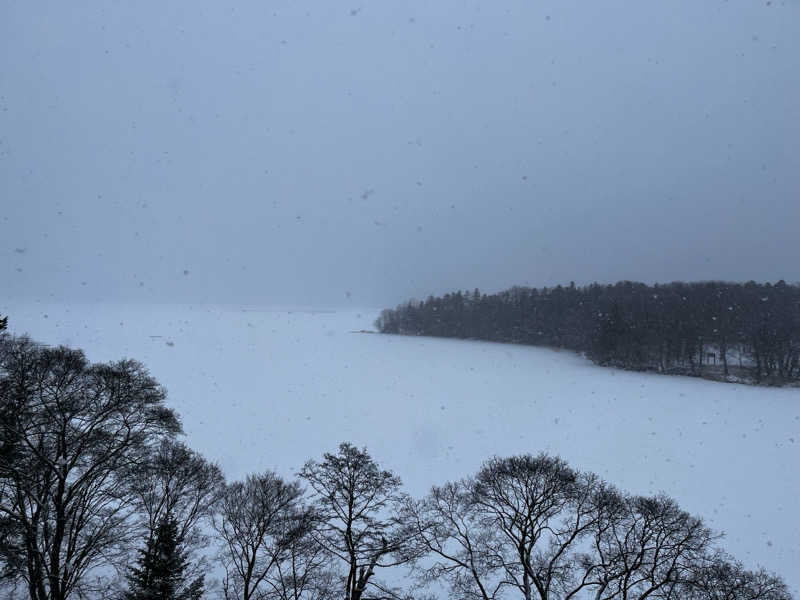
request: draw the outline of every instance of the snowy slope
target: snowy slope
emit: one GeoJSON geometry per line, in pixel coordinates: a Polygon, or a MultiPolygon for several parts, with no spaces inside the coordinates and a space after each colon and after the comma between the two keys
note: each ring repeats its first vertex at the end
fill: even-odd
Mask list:
{"type": "Polygon", "coordinates": [[[513,345],[362,334],[350,331],[371,328],[376,312],[289,311],[175,306],[77,306],[30,304],[0,306],[0,314],[9,314],[10,329],[49,344],[65,343],[85,350],[96,361],[130,357],[142,361],[170,391],[170,402],[182,415],[189,444],[220,463],[230,479],[271,467],[290,477],[305,460],[331,450],[343,439],[366,446],[378,461],[402,475],[408,492],[420,496],[433,484],[470,474],[490,455],[545,451],[563,456],[573,467],[594,471],[629,492],[648,494],[663,490],[727,535],[724,546],[748,565],[760,564],[783,575],[796,593],[800,592],[800,389],[767,389],[598,368],[572,353],[513,345]]]}

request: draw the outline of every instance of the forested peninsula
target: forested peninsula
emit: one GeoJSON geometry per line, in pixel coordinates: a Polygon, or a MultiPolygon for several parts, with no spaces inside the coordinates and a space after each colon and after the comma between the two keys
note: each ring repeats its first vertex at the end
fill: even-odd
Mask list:
{"type": "Polygon", "coordinates": [[[774,385],[797,384],[800,380],[800,284],[775,283],[683,282],[651,285],[628,281],[607,285],[595,283],[585,286],[570,285],[547,288],[515,287],[493,294],[459,291],[421,301],[412,300],[382,312],[374,325],[383,333],[458,338],[565,348],[584,354],[597,364],[634,370],[697,376],[734,382],[774,385]]]}

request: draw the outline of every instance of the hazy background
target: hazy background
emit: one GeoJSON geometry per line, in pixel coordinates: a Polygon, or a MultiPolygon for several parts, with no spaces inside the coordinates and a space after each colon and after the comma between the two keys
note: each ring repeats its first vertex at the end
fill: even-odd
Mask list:
{"type": "Polygon", "coordinates": [[[391,306],[407,298],[478,286],[488,292],[515,284],[716,279],[800,281],[800,1],[544,1],[317,1],[0,3],[0,295],[21,299],[225,302],[255,304],[391,306]]]}

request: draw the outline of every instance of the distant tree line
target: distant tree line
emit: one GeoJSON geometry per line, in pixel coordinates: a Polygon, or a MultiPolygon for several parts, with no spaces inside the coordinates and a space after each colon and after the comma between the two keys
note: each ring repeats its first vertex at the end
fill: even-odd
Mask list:
{"type": "Polygon", "coordinates": [[[727,379],[763,383],[784,383],[800,380],[800,286],[779,281],[775,284],[709,282],[656,284],[652,285],[626,281],[614,285],[562,286],[541,289],[517,287],[495,294],[481,294],[477,289],[473,292],[457,292],[421,301],[410,301],[392,310],[384,310],[376,322],[377,329],[384,333],[449,337],[559,347],[584,353],[596,363],[629,369],[693,375],[709,375],[727,379]]]}
{"type": "Polygon", "coordinates": [[[45,347],[23,337],[0,336],[0,591],[4,597],[34,600],[101,599],[138,600],[193,600],[215,597],[227,600],[363,600],[423,598],[447,588],[453,600],[541,599],[788,600],[792,597],[781,578],[762,569],[750,570],[718,548],[718,535],[666,496],[641,497],[623,493],[594,474],[575,470],[558,457],[528,454],[487,460],[474,475],[436,487],[418,500],[403,492],[400,477],[379,465],[366,450],[348,443],[305,464],[291,481],[271,471],[252,474],[240,481],[226,482],[219,468],[176,439],[182,428],[177,415],[165,405],[166,391],[135,360],[92,365],[79,350],[45,347]],[[204,577],[212,569],[222,572],[222,581],[213,591],[204,577]],[[392,584],[411,574],[405,589],[392,584]]]}

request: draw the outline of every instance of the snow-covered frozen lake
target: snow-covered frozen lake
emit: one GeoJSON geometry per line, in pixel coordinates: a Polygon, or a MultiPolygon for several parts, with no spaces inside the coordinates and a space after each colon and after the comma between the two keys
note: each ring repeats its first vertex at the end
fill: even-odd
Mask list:
{"type": "Polygon", "coordinates": [[[50,305],[30,303],[0,306],[13,333],[28,333],[40,342],[83,348],[94,362],[135,357],[169,390],[170,402],[181,414],[189,444],[220,464],[230,479],[269,467],[291,477],[306,460],[332,450],[343,440],[366,446],[377,461],[401,474],[408,492],[420,496],[432,485],[471,474],[488,456],[543,451],[563,456],[573,467],[594,471],[626,491],[642,494],[664,491],[727,536],[723,546],[749,566],[762,565],[781,574],[798,594],[800,587],[800,389],[768,389],[600,368],[570,352],[501,344],[363,334],[352,331],[371,328],[378,311],[324,311],[164,305],[50,305]]]}

